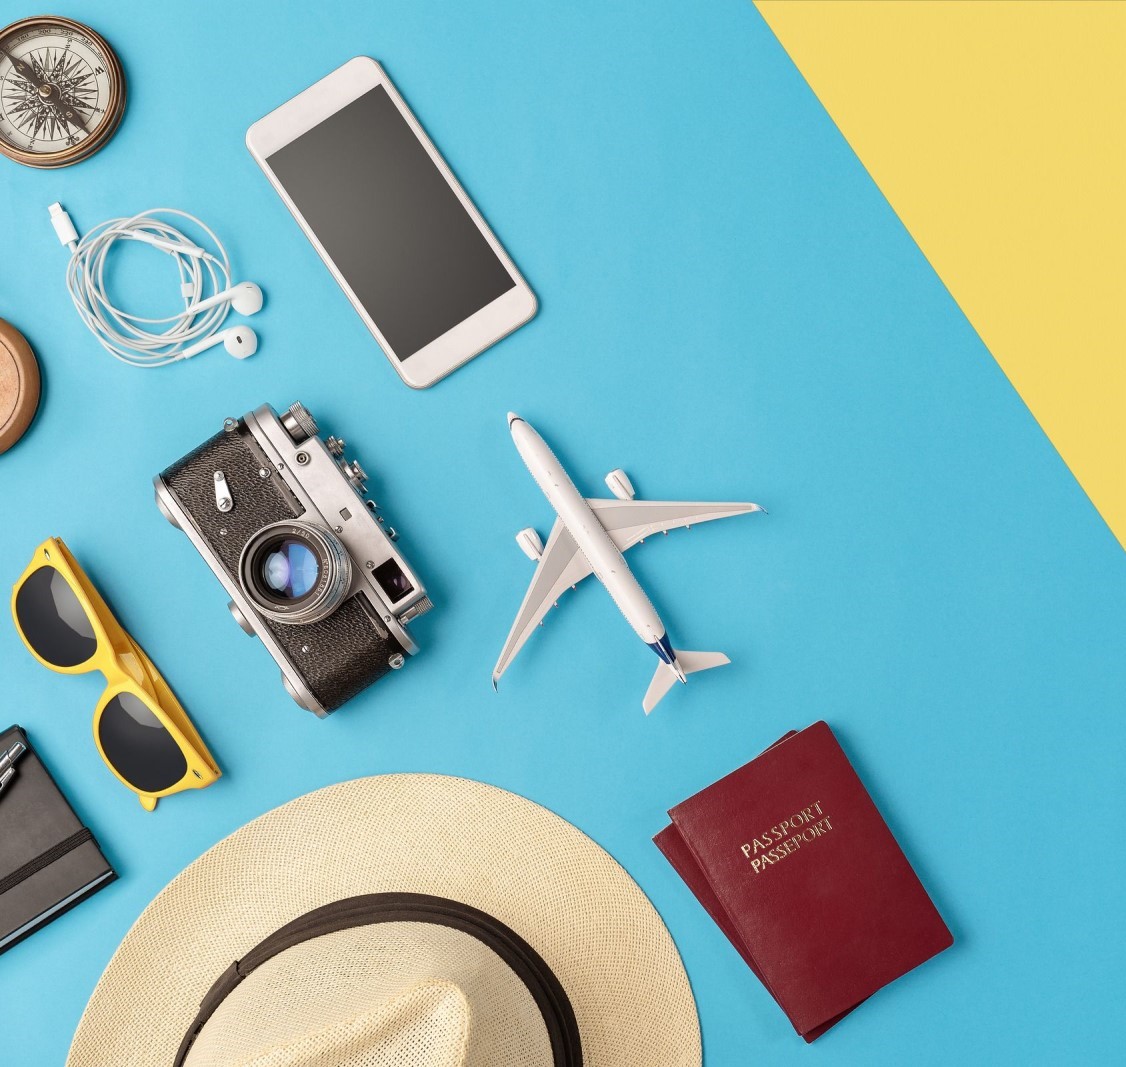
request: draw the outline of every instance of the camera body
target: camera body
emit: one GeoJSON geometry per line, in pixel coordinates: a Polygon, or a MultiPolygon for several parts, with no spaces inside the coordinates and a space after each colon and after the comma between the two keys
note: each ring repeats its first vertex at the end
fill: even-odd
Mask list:
{"type": "Polygon", "coordinates": [[[157,505],[166,519],[186,534],[230,595],[229,610],[244,631],[262,641],[280,667],[285,688],[299,705],[323,718],[385,674],[400,669],[418,649],[405,626],[432,607],[424,586],[395,545],[397,537],[367,493],[367,475],[358,462],[344,458],[344,442],[336,437],[320,438],[315,420],[301,404],[295,403],[281,417],[267,404],[237,420],[227,418],[221,431],[154,478],[157,505]]]}

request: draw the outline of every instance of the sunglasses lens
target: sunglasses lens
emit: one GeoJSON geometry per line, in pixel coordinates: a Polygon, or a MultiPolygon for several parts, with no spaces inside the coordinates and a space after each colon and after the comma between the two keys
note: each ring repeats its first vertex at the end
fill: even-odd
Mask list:
{"type": "Polygon", "coordinates": [[[16,593],[15,610],[19,625],[30,646],[45,661],[59,667],[74,667],[91,658],[98,646],[92,625],[77,597],[62,574],[53,567],[45,566],[33,572],[16,593]]]}
{"type": "Polygon", "coordinates": [[[178,783],[188,771],[185,756],[174,739],[156,716],[140,699],[129,693],[120,693],[105,705],[98,724],[99,741],[106,758],[122,777],[142,792],[157,793],[178,783]]]}

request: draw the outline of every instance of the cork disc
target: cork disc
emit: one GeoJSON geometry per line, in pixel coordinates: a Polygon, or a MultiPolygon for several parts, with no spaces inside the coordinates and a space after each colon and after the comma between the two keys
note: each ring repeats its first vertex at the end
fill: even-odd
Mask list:
{"type": "Polygon", "coordinates": [[[9,449],[20,439],[34,418],[40,395],[40,375],[37,361],[25,338],[7,322],[0,318],[0,453],[9,449]]]}

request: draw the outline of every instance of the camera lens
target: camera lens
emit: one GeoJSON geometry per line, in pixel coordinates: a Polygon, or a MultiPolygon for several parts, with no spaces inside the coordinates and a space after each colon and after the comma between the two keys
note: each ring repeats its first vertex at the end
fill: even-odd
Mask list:
{"type": "Polygon", "coordinates": [[[341,543],[329,532],[309,522],[276,523],[263,528],[248,542],[242,553],[239,571],[242,588],[261,613],[279,622],[295,624],[307,624],[324,618],[336,608],[349,588],[351,577],[351,560],[341,543]]]}
{"type": "Polygon", "coordinates": [[[261,555],[260,577],[265,587],[281,599],[302,600],[315,588],[320,569],[318,558],[305,542],[292,537],[284,537],[266,546],[261,555]]]}

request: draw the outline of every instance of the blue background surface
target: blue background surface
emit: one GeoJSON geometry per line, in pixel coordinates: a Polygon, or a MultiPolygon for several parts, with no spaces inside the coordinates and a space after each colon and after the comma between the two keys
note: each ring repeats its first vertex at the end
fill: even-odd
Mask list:
{"type": "MultiPolygon", "coordinates": [[[[1121,1001],[1126,559],[1103,523],[770,32],[750,4],[266,3],[167,5],[124,1],[68,4],[61,13],[92,23],[119,50],[130,85],[122,130],[102,153],[72,169],[38,173],[0,160],[0,314],[24,331],[44,364],[45,402],[29,436],[0,460],[0,571],[12,582],[44,536],[62,535],[178,692],[226,773],[213,788],[167,799],[149,815],[101,764],[88,732],[99,679],[51,675],[0,625],[5,720],[22,723],[121,873],[120,881],[0,959],[4,1063],[59,1064],[95,979],[141,908],[189,861],[249,819],[310,789],[364,774],[427,770],[475,777],[529,796],[577,824],[621,861],[660,909],[683,955],[698,1000],[707,1063],[1102,1062],[1118,1048],[1121,1001]],[[667,808],[747,760],[785,731],[822,718],[832,724],[956,936],[955,947],[885,990],[808,1050],[651,843],[667,808]],[[225,416],[299,399],[353,446],[438,607],[414,626],[422,655],[323,723],[289,703],[269,655],[235,628],[216,579],[153,505],[150,477],[216,430],[225,416]],[[242,145],[247,125],[358,52],[381,61],[537,292],[542,308],[533,322],[432,390],[416,394],[400,382],[242,145]],[[609,468],[624,466],[643,496],[758,500],[771,511],[651,541],[630,558],[681,646],[726,649],[735,662],[673,693],[648,720],[639,707],[654,664],[597,586],[571,593],[492,694],[488,675],[532,572],[511,537],[524,524],[548,530],[551,514],[513,449],[503,417],[510,407],[533,422],[592,496],[609,468]],[[82,231],[105,218],[165,205],[197,213],[225,239],[238,274],[266,290],[258,356],[238,364],[217,350],[186,365],[145,372],[118,365],[86,335],[64,293],[65,261],[45,209],[60,198],[82,231]]],[[[171,272],[149,287],[154,308],[174,292],[171,272]]],[[[172,270],[146,249],[130,272],[172,270]]]]}

